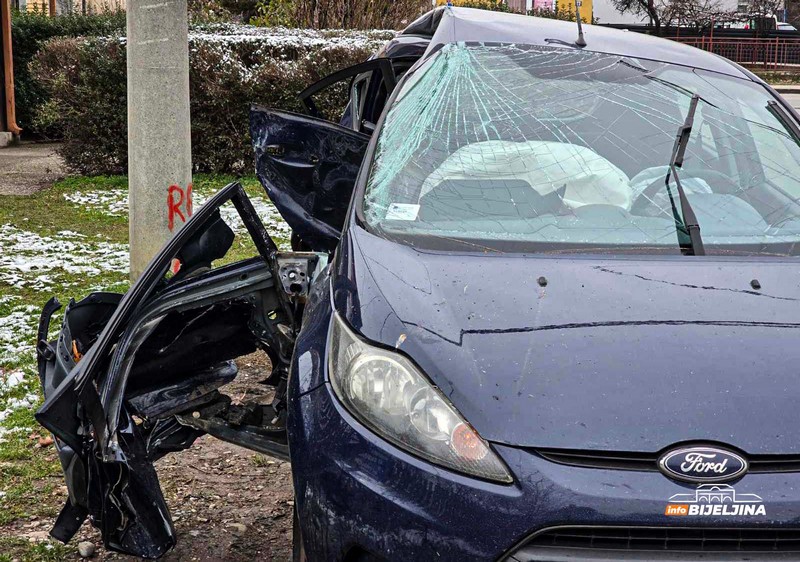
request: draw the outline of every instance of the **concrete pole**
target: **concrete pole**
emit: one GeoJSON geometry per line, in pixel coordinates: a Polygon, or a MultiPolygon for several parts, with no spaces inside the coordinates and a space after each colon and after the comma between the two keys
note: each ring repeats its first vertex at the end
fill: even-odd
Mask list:
{"type": "Polygon", "coordinates": [[[189,72],[187,0],[127,0],[127,72],[129,205],[131,280],[135,280],[162,246],[188,219],[192,212],[191,139],[189,93],[189,72]]]}

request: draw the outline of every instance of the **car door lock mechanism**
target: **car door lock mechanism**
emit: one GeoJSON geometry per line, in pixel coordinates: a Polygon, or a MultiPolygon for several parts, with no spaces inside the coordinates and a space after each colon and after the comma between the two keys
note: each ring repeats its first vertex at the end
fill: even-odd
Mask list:
{"type": "Polygon", "coordinates": [[[284,253],[279,253],[276,257],[278,269],[278,275],[283,289],[286,294],[293,298],[306,297],[308,294],[311,278],[318,260],[318,255],[312,252],[288,252],[284,253]]]}

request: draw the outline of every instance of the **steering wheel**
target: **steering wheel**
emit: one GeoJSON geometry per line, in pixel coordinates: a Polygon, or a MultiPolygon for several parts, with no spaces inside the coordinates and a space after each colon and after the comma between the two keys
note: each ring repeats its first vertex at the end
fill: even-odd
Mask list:
{"type": "MultiPolygon", "coordinates": [[[[713,193],[734,193],[740,189],[739,185],[731,178],[725,174],[716,170],[710,169],[680,169],[679,174],[683,177],[699,178],[705,180],[711,188],[713,193]]],[[[652,181],[637,197],[632,204],[630,210],[631,214],[642,215],[644,210],[650,205],[653,205],[652,200],[656,193],[665,188],[665,182],[666,174],[652,181]]]]}

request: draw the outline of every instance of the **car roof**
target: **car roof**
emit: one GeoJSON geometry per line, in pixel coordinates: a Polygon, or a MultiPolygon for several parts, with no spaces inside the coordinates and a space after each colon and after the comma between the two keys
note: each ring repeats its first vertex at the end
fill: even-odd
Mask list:
{"type": "MultiPolygon", "coordinates": [[[[465,41],[512,43],[572,48],[577,37],[577,26],[575,22],[534,17],[520,14],[447,6],[429,12],[408,26],[401,34],[430,38],[428,54],[442,44],[465,41]]],[[[643,34],[594,25],[584,24],[583,29],[587,45],[583,50],[593,52],[639,58],[694,67],[750,80],[754,77],[735,63],[711,53],[673,41],[643,34]]]]}

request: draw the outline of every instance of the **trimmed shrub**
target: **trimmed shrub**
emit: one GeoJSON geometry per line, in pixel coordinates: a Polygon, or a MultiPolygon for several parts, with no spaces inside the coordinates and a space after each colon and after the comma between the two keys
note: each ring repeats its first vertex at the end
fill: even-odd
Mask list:
{"type": "Polygon", "coordinates": [[[400,29],[431,8],[431,0],[260,0],[258,7],[258,15],[250,22],[256,25],[265,26],[283,25],[302,28],[326,29],[330,28],[363,29],[385,28],[400,29]]]}
{"type": "MultiPolygon", "coordinates": [[[[509,12],[511,11],[507,4],[502,0],[450,0],[450,3],[455,6],[473,8],[494,11],[509,12]]],[[[440,6],[448,4],[448,0],[436,0],[436,5],[440,6]]]]}
{"type": "MultiPolygon", "coordinates": [[[[196,171],[240,173],[252,167],[248,117],[250,103],[294,111],[302,110],[296,94],[313,82],[334,71],[363,61],[394,34],[389,31],[358,32],[270,29],[230,24],[213,24],[192,28],[189,39],[193,162],[196,171]]],[[[34,76],[50,97],[36,117],[42,125],[64,131],[62,154],[69,169],[87,175],[123,173],[127,170],[127,120],[125,39],[92,38],[88,39],[56,39],[45,45],[32,65],[34,76]]],[[[345,87],[326,91],[315,100],[324,114],[334,118],[340,114],[347,99],[345,87]]]]}
{"type": "Polygon", "coordinates": [[[34,117],[47,100],[47,94],[38,81],[30,74],[29,63],[35,58],[43,44],[56,37],[103,36],[123,34],[126,26],[125,12],[118,12],[87,15],[71,14],[52,18],[40,12],[22,12],[14,11],[12,15],[12,31],[13,59],[15,78],[16,119],[26,134],[36,134],[46,137],[61,137],[61,131],[42,128],[37,124],[34,117]]]}

